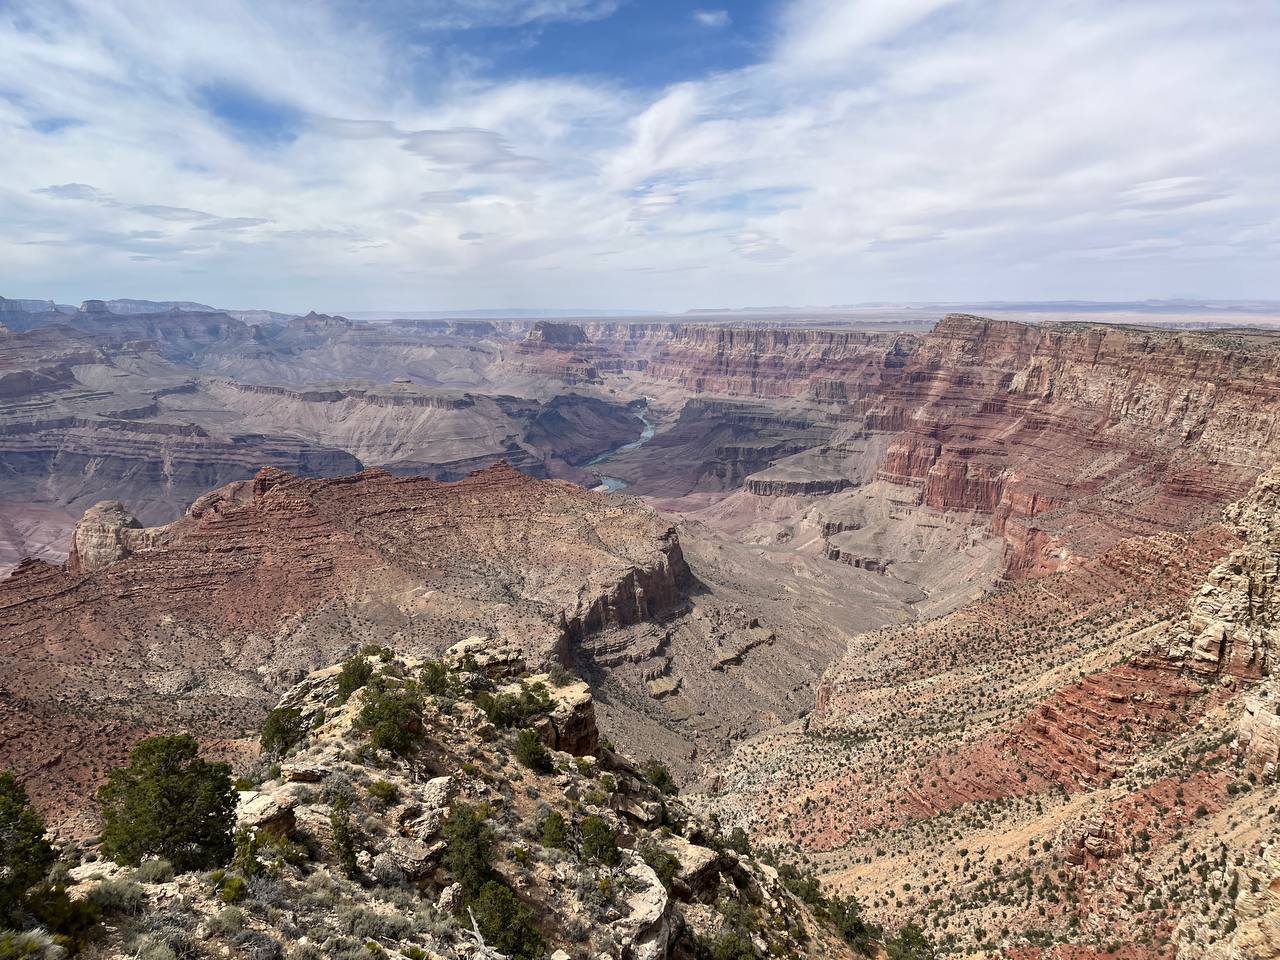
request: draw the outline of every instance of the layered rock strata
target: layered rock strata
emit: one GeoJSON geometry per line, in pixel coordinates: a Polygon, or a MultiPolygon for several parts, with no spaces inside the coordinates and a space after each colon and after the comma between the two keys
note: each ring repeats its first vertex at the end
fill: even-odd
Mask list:
{"type": "Polygon", "coordinates": [[[670,525],[635,502],[617,502],[568,483],[537,481],[501,464],[452,484],[373,471],[331,479],[307,479],[273,468],[198,498],[184,517],[163,527],[143,529],[116,503],[91,509],[75,534],[74,560],[64,568],[28,561],[0,585],[0,649],[9,668],[0,679],[0,765],[40,773],[41,799],[53,809],[99,774],[104,758],[119,755],[119,730],[168,728],[185,716],[210,736],[229,736],[260,713],[280,685],[364,642],[389,642],[424,653],[476,632],[509,639],[536,663],[564,656],[590,631],[636,623],[679,601],[691,578],[670,525]]]}

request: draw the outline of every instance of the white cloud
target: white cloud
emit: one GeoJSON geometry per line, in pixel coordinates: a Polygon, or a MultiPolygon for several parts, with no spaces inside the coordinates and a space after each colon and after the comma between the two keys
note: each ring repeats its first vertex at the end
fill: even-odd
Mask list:
{"type": "Polygon", "coordinates": [[[729,12],[723,9],[696,9],[693,15],[694,20],[703,27],[718,29],[726,27],[730,24],[731,20],[729,12]]]}
{"type": "Polygon", "coordinates": [[[781,56],[794,64],[825,66],[845,61],[865,48],[891,40],[944,8],[958,4],[959,0],[801,0],[790,6],[784,18],[785,34],[781,56]]]}
{"type": "Polygon", "coordinates": [[[427,27],[438,29],[465,29],[502,26],[518,26],[534,23],[563,22],[579,22],[601,19],[612,15],[618,8],[619,0],[461,0],[415,0],[400,6],[399,12],[427,27]]]}
{"type": "MultiPolygon", "coordinates": [[[[780,14],[775,44],[753,65],[653,90],[599,77],[495,80],[465,72],[416,70],[437,54],[404,46],[393,33],[323,6],[240,0],[194,7],[151,0],[13,0],[0,11],[0,223],[0,295],[75,299],[129,295],[284,308],[537,306],[683,306],[883,299],[1161,296],[1195,289],[1209,296],[1280,296],[1280,205],[1272,159],[1280,153],[1279,6],[1259,0],[1021,3],[1014,0],[794,0],[780,14]],[[208,111],[208,90],[227,87],[282,118],[287,135],[254,139],[208,111]]],[[[612,3],[494,2],[417,5],[419,15],[464,10],[477,23],[541,23],[606,15],[612,3]]]]}

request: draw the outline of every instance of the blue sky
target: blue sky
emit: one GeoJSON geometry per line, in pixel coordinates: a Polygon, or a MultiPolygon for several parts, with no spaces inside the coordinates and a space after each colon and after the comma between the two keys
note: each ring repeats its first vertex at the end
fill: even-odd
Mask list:
{"type": "Polygon", "coordinates": [[[1280,155],[1280,3],[1260,0],[770,0],[702,5],[659,0],[399,0],[293,3],[253,0],[192,4],[147,0],[0,0],[0,295],[61,299],[130,296],[295,310],[452,309],[513,306],[648,309],[901,300],[1201,297],[1280,298],[1280,196],[1274,158],[1280,155]]]}

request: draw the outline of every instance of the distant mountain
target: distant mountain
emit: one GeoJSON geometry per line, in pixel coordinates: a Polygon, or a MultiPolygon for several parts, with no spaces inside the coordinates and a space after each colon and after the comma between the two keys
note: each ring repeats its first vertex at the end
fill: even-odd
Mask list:
{"type": "Polygon", "coordinates": [[[58,304],[51,300],[17,299],[8,299],[0,296],[0,315],[13,313],[30,314],[37,314],[58,313],[73,314],[77,312],[77,308],[70,305],[58,304]]]}
{"type": "Polygon", "coordinates": [[[249,324],[286,324],[300,315],[260,309],[249,309],[247,310],[226,310],[222,311],[233,318],[249,324]]]}
{"type": "Polygon", "coordinates": [[[464,318],[469,319],[550,319],[572,317],[633,317],[654,315],[652,311],[605,309],[599,310],[565,309],[507,308],[443,311],[405,311],[385,310],[363,311],[345,311],[343,315],[351,319],[370,320],[390,320],[401,319],[416,320],[464,318]]]}
{"type": "Polygon", "coordinates": [[[199,303],[187,301],[156,301],[133,299],[114,299],[104,301],[109,312],[121,315],[129,315],[159,313],[164,313],[173,311],[192,312],[220,312],[217,308],[199,303]]]}

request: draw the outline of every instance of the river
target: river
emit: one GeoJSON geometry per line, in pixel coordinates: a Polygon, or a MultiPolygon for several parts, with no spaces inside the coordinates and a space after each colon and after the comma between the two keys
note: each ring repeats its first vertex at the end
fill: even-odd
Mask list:
{"type": "MultiPolygon", "coordinates": [[[[649,406],[647,399],[638,414],[643,424],[642,433],[638,439],[619,446],[603,453],[588,462],[587,467],[593,467],[602,464],[622,453],[636,449],[649,441],[655,435],[656,425],[648,419],[649,406]]],[[[627,482],[623,479],[598,473],[599,484],[595,489],[604,492],[615,492],[627,486],[627,482]]]]}

